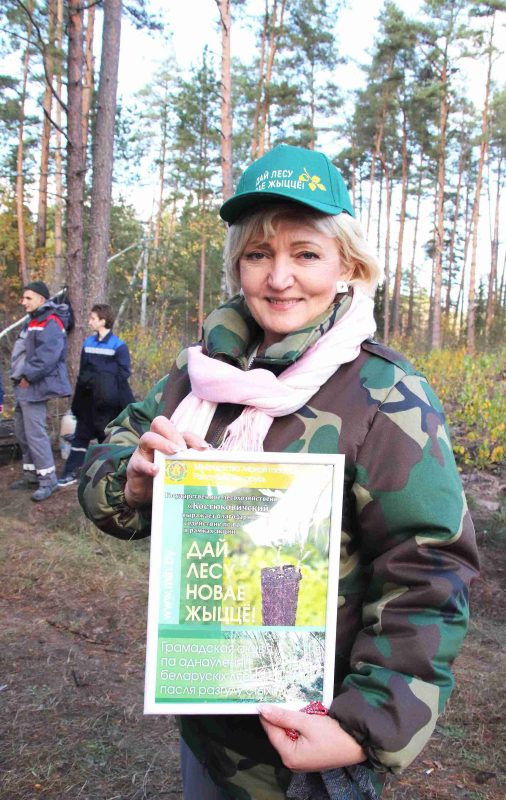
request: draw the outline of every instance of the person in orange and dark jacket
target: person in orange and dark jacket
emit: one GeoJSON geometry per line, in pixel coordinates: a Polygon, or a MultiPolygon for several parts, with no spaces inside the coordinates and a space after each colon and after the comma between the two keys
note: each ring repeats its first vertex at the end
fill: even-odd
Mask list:
{"type": "Polygon", "coordinates": [[[14,345],[11,358],[11,378],[14,384],[15,400],[15,434],[21,448],[23,461],[23,477],[13,482],[9,488],[16,489],[31,488],[35,490],[31,496],[32,501],[40,501],[47,499],[57,487],[54,459],[47,429],[47,402],[51,397],[68,396],[72,393],[65,363],[67,348],[67,329],[71,318],[69,306],[65,304],[56,304],[50,300],[48,287],[43,281],[35,280],[25,286],[21,303],[29,316],[14,345]]]}

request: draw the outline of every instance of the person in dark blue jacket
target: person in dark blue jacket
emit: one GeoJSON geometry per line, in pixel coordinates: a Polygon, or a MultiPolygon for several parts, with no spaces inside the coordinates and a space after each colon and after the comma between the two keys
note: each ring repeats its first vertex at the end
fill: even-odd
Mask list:
{"type": "Polygon", "coordinates": [[[49,398],[71,396],[71,388],[68,378],[65,362],[67,347],[67,337],[66,332],[70,322],[70,307],[66,304],[55,304],[49,297],[48,287],[43,281],[35,280],[25,286],[21,304],[29,316],[14,345],[11,357],[11,369],[10,376],[14,384],[15,402],[14,420],[15,434],[21,448],[23,463],[23,477],[11,483],[10,488],[15,489],[31,488],[36,490],[31,495],[31,500],[40,501],[47,499],[57,487],[54,459],[47,429],[47,403],[49,398]]]}
{"type": "Polygon", "coordinates": [[[128,382],[131,371],[130,355],[127,345],[113,333],[114,315],[112,308],[106,304],[95,304],[90,311],[89,326],[93,333],[85,339],[81,354],[80,367],[71,408],[77,422],[69,456],[66,462],[62,476],[58,481],[58,487],[68,486],[76,482],[78,472],[83,463],[90,441],[96,439],[100,444],[105,438],[104,429],[109,422],[117,416],[120,411],[135,399],[128,382]]]}

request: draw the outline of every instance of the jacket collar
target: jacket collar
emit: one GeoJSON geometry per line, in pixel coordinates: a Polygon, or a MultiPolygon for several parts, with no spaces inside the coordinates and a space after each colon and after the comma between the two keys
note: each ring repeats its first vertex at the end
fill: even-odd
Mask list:
{"type": "MultiPolygon", "coordinates": [[[[244,369],[248,367],[249,355],[254,347],[262,341],[261,329],[253,318],[242,295],[236,295],[211,313],[204,323],[204,350],[208,356],[229,361],[244,369]]],[[[333,304],[319,317],[312,321],[311,326],[294,331],[266,349],[265,353],[255,359],[255,365],[268,367],[281,365],[285,368],[295,361],[336,323],[351,306],[352,297],[349,293],[333,304]]]]}
{"type": "Polygon", "coordinates": [[[97,342],[101,343],[105,343],[108,342],[112,335],[112,331],[110,329],[107,334],[101,339],[99,337],[98,331],[93,334],[92,334],[97,342]]]}
{"type": "Polygon", "coordinates": [[[36,319],[43,316],[51,313],[54,309],[54,303],[50,300],[46,301],[34,311],[29,314],[30,320],[36,319]]]}

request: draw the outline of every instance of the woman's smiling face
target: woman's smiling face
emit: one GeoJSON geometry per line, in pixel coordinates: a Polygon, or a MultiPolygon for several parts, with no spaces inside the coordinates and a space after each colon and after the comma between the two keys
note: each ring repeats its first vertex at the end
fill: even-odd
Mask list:
{"type": "Polygon", "coordinates": [[[279,341],[287,334],[304,327],[324,312],[332,303],[336,293],[336,283],[351,276],[343,273],[336,241],[309,225],[290,219],[279,220],[274,236],[266,240],[260,233],[248,242],[239,260],[240,283],[247,305],[256,321],[264,331],[263,347],[267,347],[279,341]]]}

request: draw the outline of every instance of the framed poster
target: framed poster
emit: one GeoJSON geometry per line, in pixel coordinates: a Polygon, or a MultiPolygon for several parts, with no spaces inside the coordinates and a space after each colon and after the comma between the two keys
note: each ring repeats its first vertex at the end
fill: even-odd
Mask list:
{"type": "Polygon", "coordinates": [[[148,714],[222,713],[257,713],[257,704],[269,702],[296,710],[315,699],[328,706],[332,700],[337,612],[344,456],[188,450],[171,457],[154,454],[159,471],[154,481],[149,590],[144,712],[148,714]]]}

